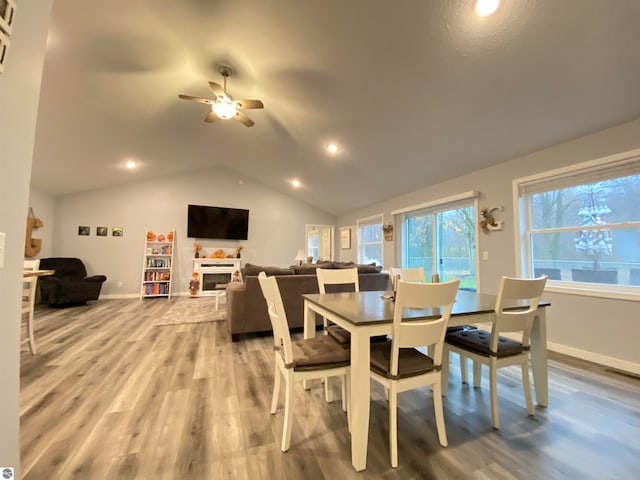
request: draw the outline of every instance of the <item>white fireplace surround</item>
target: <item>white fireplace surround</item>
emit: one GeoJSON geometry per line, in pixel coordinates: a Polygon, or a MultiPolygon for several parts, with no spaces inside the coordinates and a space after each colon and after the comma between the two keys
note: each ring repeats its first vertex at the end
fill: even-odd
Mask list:
{"type": "Polygon", "coordinates": [[[242,260],[240,259],[228,258],[195,258],[193,261],[193,270],[199,274],[200,283],[198,295],[201,296],[216,296],[220,293],[220,288],[212,289],[204,289],[205,284],[204,280],[204,276],[208,274],[229,274],[229,279],[227,282],[231,280],[232,275],[236,272],[240,272],[242,260]]]}

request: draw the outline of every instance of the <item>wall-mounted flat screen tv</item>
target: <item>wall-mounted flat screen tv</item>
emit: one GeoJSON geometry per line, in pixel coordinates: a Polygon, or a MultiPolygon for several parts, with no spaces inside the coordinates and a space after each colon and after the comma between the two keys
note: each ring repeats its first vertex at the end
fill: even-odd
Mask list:
{"type": "Polygon", "coordinates": [[[229,239],[238,240],[247,240],[248,232],[249,210],[241,209],[194,205],[188,204],[188,214],[187,237],[194,238],[229,239]]]}

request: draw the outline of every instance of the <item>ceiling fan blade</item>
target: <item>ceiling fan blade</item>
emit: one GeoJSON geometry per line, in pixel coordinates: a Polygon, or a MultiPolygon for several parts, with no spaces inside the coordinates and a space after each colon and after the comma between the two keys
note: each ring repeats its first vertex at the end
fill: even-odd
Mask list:
{"type": "Polygon", "coordinates": [[[211,100],[199,97],[190,96],[190,95],[179,94],[178,97],[185,100],[197,102],[207,104],[211,104],[212,102],[211,100]]]}
{"type": "Polygon", "coordinates": [[[253,99],[245,99],[241,100],[237,100],[235,103],[238,108],[245,109],[260,109],[264,108],[264,105],[262,101],[253,99]]]}
{"type": "Polygon", "coordinates": [[[242,112],[238,111],[234,117],[232,117],[236,119],[246,126],[249,127],[253,126],[255,123],[254,121],[250,119],[247,115],[242,112]]]}
{"type": "Polygon", "coordinates": [[[209,85],[211,89],[216,96],[227,96],[223,88],[218,84],[214,82],[210,81],[209,80],[209,85]]]}
{"type": "Polygon", "coordinates": [[[216,121],[219,117],[213,111],[209,113],[207,117],[205,117],[204,121],[208,123],[212,123],[216,121]]]}

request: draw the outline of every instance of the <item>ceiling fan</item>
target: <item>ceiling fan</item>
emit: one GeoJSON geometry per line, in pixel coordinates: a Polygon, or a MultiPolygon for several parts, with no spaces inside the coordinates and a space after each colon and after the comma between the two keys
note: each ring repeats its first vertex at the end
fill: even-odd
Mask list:
{"type": "Polygon", "coordinates": [[[182,99],[210,105],[211,111],[203,121],[211,123],[219,119],[228,119],[235,118],[248,128],[252,126],[256,123],[240,110],[253,109],[260,109],[264,108],[262,101],[253,99],[234,100],[227,92],[226,86],[227,78],[231,76],[232,71],[229,66],[219,66],[219,72],[224,78],[224,86],[222,87],[215,82],[209,81],[209,85],[214,95],[214,99],[209,99],[181,94],[177,96],[182,99]]]}

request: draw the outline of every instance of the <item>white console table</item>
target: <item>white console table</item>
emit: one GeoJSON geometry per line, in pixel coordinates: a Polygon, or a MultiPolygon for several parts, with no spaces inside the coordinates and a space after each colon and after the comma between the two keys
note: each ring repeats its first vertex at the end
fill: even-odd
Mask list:
{"type": "Polygon", "coordinates": [[[225,294],[225,290],[218,285],[230,283],[234,277],[236,271],[238,276],[234,281],[242,281],[240,274],[242,260],[235,258],[195,258],[193,261],[193,270],[199,274],[200,283],[198,296],[216,296],[216,309],[218,308],[219,296],[225,294]],[[216,276],[215,288],[207,288],[205,280],[206,276],[216,276]]]}

